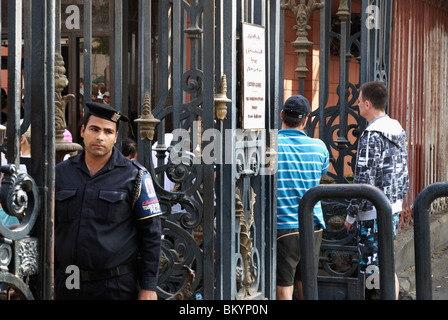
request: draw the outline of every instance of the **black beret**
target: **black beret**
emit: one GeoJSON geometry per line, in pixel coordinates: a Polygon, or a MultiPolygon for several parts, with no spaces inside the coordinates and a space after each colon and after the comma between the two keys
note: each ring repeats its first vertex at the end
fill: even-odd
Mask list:
{"type": "Polygon", "coordinates": [[[127,122],[129,118],[123,115],[112,107],[108,105],[102,103],[92,102],[87,102],[86,105],[90,114],[104,119],[112,121],[117,123],[119,120],[127,122]]]}

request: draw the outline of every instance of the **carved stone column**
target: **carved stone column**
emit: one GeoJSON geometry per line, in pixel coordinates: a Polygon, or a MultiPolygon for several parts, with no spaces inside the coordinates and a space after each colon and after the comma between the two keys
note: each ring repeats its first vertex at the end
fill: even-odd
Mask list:
{"type": "Polygon", "coordinates": [[[68,80],[65,74],[66,71],[63,59],[60,53],[56,51],[55,58],[55,127],[56,135],[55,139],[56,151],[56,163],[61,162],[66,154],[73,152],[82,150],[82,145],[64,140],[64,132],[66,128],[65,112],[67,103],[76,97],[72,94],[62,96],[62,92],[68,84],[68,80]]]}
{"type": "Polygon", "coordinates": [[[301,1],[289,0],[288,3],[281,5],[282,10],[290,10],[293,14],[297,23],[294,27],[297,37],[295,41],[290,44],[296,49],[295,51],[298,56],[298,64],[295,70],[297,72],[300,83],[300,93],[303,94],[304,90],[303,81],[305,80],[307,72],[309,71],[306,64],[306,59],[309,52],[309,49],[314,43],[308,40],[308,32],[311,28],[308,24],[309,19],[314,11],[318,10],[324,7],[324,3],[318,3],[314,0],[309,0],[306,5],[301,3],[301,1]]]}

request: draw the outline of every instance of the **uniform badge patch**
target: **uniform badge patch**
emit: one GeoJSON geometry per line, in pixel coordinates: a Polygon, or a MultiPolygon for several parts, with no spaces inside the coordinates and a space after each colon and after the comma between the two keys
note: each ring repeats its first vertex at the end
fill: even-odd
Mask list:
{"type": "Polygon", "coordinates": [[[146,172],[142,177],[141,189],[137,200],[134,206],[137,216],[137,220],[142,220],[156,216],[162,214],[160,206],[153,184],[150,174],[146,172]]]}

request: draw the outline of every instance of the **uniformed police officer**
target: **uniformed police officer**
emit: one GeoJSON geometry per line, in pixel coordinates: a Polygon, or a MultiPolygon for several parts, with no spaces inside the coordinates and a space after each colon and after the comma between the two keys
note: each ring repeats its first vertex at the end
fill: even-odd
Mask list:
{"type": "Polygon", "coordinates": [[[156,289],[161,251],[161,212],[150,175],[141,165],[124,157],[114,145],[117,141],[119,121],[128,121],[127,117],[115,111],[113,107],[98,103],[86,103],[88,108],[81,131],[85,147],[78,155],[56,165],[55,198],[55,258],[56,262],[55,283],[56,299],[157,299],[156,289]],[[79,274],[79,286],[74,282],[79,274]]]}

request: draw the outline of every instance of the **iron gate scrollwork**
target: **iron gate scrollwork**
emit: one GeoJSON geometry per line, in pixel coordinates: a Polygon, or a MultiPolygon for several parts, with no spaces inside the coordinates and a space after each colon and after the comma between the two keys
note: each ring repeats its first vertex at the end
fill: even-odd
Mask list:
{"type": "Polygon", "coordinates": [[[318,133],[320,138],[327,144],[334,173],[328,172],[328,176],[338,183],[345,183],[350,182],[350,175],[353,171],[358,137],[367,125],[365,119],[360,116],[357,103],[359,93],[358,90],[361,84],[368,81],[381,81],[388,84],[389,79],[390,59],[389,44],[390,40],[392,1],[388,0],[361,0],[360,7],[354,8],[351,0],[340,1],[335,15],[332,15],[334,1],[325,1],[325,5],[321,12],[321,24],[320,45],[321,49],[320,60],[319,108],[311,114],[312,120],[306,130],[311,137],[318,133]],[[330,56],[338,56],[339,79],[336,91],[337,101],[330,99],[330,77],[330,63],[336,63],[331,61],[330,56]],[[359,66],[359,72],[351,71],[359,66]]]}
{"type": "MultiPolygon", "coordinates": [[[[358,138],[367,125],[365,119],[360,116],[357,103],[359,86],[366,81],[381,81],[387,84],[390,64],[389,48],[391,19],[391,1],[385,0],[371,1],[363,0],[355,5],[353,0],[340,1],[337,10],[332,10],[335,1],[325,1],[325,7],[321,11],[320,54],[320,65],[319,108],[312,113],[313,120],[307,129],[309,136],[319,133],[319,138],[325,142],[330,153],[332,169],[323,183],[350,183],[355,164],[358,138]],[[330,99],[330,63],[336,63],[329,56],[339,56],[338,64],[339,76],[336,89],[337,101],[330,99]],[[359,73],[351,71],[359,67],[359,73]]],[[[344,226],[345,210],[348,204],[347,200],[336,201],[322,200],[327,228],[322,244],[321,266],[327,276],[321,276],[320,280],[322,287],[332,282],[341,284],[349,288],[342,296],[336,296],[343,291],[329,292],[324,298],[341,298],[358,299],[363,297],[363,283],[357,285],[356,272],[358,262],[356,244],[354,240],[355,233],[347,233],[344,226]]]]}
{"type": "Polygon", "coordinates": [[[205,164],[201,156],[202,150],[208,145],[202,138],[202,132],[214,126],[214,58],[213,54],[214,38],[214,1],[160,1],[152,5],[144,1],[140,1],[140,17],[146,14],[157,18],[158,23],[153,25],[147,24],[142,18],[139,25],[141,32],[139,47],[143,55],[140,60],[142,73],[141,80],[142,116],[135,121],[141,124],[142,138],[139,148],[139,160],[151,171],[163,214],[162,258],[158,289],[159,297],[165,299],[188,298],[211,298],[214,285],[214,262],[212,253],[213,241],[213,217],[214,211],[213,196],[213,163],[205,164]]]}
{"type": "Polygon", "coordinates": [[[220,132],[225,132],[222,144],[225,149],[225,154],[216,168],[216,200],[217,204],[216,223],[217,290],[215,295],[217,299],[275,299],[276,247],[276,162],[276,130],[278,126],[278,109],[282,102],[283,93],[282,70],[283,39],[282,28],[281,1],[222,1],[216,1],[217,11],[217,28],[216,71],[217,77],[222,74],[226,76],[228,103],[226,118],[216,124],[220,132]],[[243,60],[242,24],[250,24],[264,28],[266,61],[265,98],[265,128],[261,130],[243,130],[242,90],[243,84],[241,64],[243,60]]]}
{"type": "MultiPolygon", "coordinates": [[[[2,138],[0,149],[2,153],[2,180],[1,192],[2,214],[5,218],[12,217],[16,220],[7,226],[0,223],[0,299],[49,299],[53,298],[52,283],[52,197],[54,190],[52,176],[55,161],[54,140],[55,51],[55,0],[48,0],[39,3],[28,1],[14,1],[2,2],[1,11],[7,10],[8,24],[7,44],[8,48],[8,78],[7,95],[1,99],[7,98],[7,120],[6,134],[2,138]],[[32,128],[33,133],[31,140],[31,159],[21,158],[20,136],[32,128]],[[22,91],[22,78],[24,86],[24,106],[21,115],[22,91]]],[[[2,115],[2,124],[6,121],[2,115]]]]}
{"type": "MultiPolygon", "coordinates": [[[[312,44],[307,40],[308,20],[312,11],[320,8],[320,51],[319,74],[319,107],[311,113],[311,120],[307,128],[307,134],[312,137],[317,136],[325,142],[330,153],[330,162],[331,168],[322,182],[343,184],[350,183],[355,164],[358,138],[367,125],[366,121],[360,116],[357,103],[359,86],[366,81],[377,81],[388,82],[390,58],[389,48],[391,19],[391,0],[333,1],[287,1],[283,8],[291,10],[297,20],[296,30],[299,37],[293,44],[299,57],[298,75],[300,82],[300,90],[303,95],[306,69],[301,58],[307,54],[307,48],[312,44]],[[331,91],[331,84],[336,82],[336,92],[331,91]]],[[[342,294],[343,290],[338,293],[337,289],[327,292],[323,299],[346,298],[359,298],[363,295],[356,284],[357,250],[354,239],[355,233],[347,233],[344,226],[345,210],[348,204],[347,200],[336,201],[325,199],[322,202],[327,229],[323,240],[320,260],[323,273],[320,277],[320,285],[336,288],[340,285],[353,288],[342,294]]]]}
{"type": "MultiPolygon", "coordinates": [[[[241,107],[239,103],[240,59],[239,37],[242,21],[263,25],[273,35],[278,35],[280,28],[280,1],[211,1],[207,0],[177,1],[165,0],[150,4],[140,0],[140,17],[151,16],[157,23],[142,19],[138,24],[141,31],[139,40],[140,62],[140,97],[143,113],[137,121],[140,125],[139,161],[151,171],[163,213],[162,261],[158,289],[159,296],[164,299],[256,299],[273,296],[274,251],[273,210],[272,199],[266,196],[273,184],[274,177],[260,174],[269,170],[265,161],[266,155],[276,155],[272,150],[274,137],[265,131],[242,130],[237,116],[241,107]],[[273,27],[268,27],[267,19],[272,19],[273,27]]],[[[266,105],[267,118],[266,129],[276,128],[276,102],[282,87],[268,85],[270,99],[266,105]]],[[[276,60],[267,73],[271,77],[280,77],[279,50],[281,37],[275,37],[266,47],[276,60]]]]}
{"type": "Polygon", "coordinates": [[[0,298],[11,299],[11,288],[15,298],[24,299],[33,299],[33,295],[28,284],[22,279],[39,273],[39,256],[38,239],[35,237],[29,237],[29,233],[33,228],[37,220],[39,205],[39,197],[35,182],[28,174],[20,172],[14,165],[6,165],[1,168],[3,174],[1,195],[2,205],[5,214],[12,216],[17,218],[18,223],[9,227],[6,227],[0,223],[0,258],[0,288],[6,296],[0,298]]]}
{"type": "MultiPolygon", "coordinates": [[[[278,107],[282,105],[283,19],[281,8],[285,0],[205,0],[153,1],[139,0],[139,78],[143,139],[139,146],[139,160],[151,171],[164,212],[163,255],[158,293],[163,298],[172,298],[185,288],[184,298],[235,299],[275,298],[275,198],[276,176],[260,174],[265,156],[274,154],[273,137],[269,129],[279,128],[278,107]],[[240,128],[241,22],[264,26],[266,33],[266,129],[259,132],[241,131],[241,137],[236,134],[240,128]],[[204,150],[211,150],[216,163],[203,158],[204,150]]],[[[8,183],[16,193],[16,203],[27,203],[26,215],[20,226],[20,237],[3,227],[0,248],[0,282],[22,281],[11,285],[27,298],[35,297],[47,299],[52,297],[52,207],[54,188],[52,177],[55,161],[55,91],[55,64],[60,69],[64,66],[55,60],[60,35],[56,33],[57,0],[46,0],[38,5],[29,0],[23,2],[10,0],[8,6],[8,126],[2,150],[7,156],[2,192],[6,196],[8,183]],[[31,126],[33,131],[32,160],[27,176],[13,168],[19,165],[19,134],[31,126]],[[24,43],[25,120],[20,126],[22,35],[24,43]],[[32,285],[34,291],[18,277],[40,273],[32,285]],[[22,260],[21,251],[30,257],[22,260]]],[[[361,64],[359,83],[376,79],[387,81],[389,59],[386,44],[389,36],[391,1],[383,0],[372,1],[362,0],[360,30],[352,32],[355,14],[351,9],[352,1],[341,1],[336,18],[331,18],[331,1],[326,1],[321,13],[322,24],[320,90],[319,108],[311,115],[315,118],[308,129],[311,136],[319,126],[319,134],[333,153],[334,180],[345,182],[344,166],[353,166],[356,137],[365,125],[356,113],[357,85],[348,80],[348,61],[361,64]],[[340,47],[340,83],[337,103],[328,103],[328,64],[332,37],[346,43],[340,47]],[[371,4],[379,7],[380,28],[363,28],[369,17],[368,8],[371,4]],[[331,30],[331,21],[337,21],[341,29],[331,30]]],[[[115,0],[115,92],[118,109],[122,107],[123,56],[122,2],[115,0]]],[[[91,29],[85,28],[85,39],[91,38],[91,29]]],[[[84,21],[85,27],[91,27],[91,18],[84,21]]],[[[85,0],[87,9],[92,1],[85,0]]]]}

